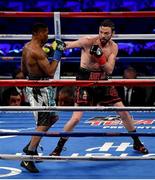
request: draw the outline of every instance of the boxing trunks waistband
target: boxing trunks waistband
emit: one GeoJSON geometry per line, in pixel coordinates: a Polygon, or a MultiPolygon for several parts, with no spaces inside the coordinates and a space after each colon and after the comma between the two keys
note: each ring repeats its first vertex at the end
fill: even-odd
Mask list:
{"type": "Polygon", "coordinates": [[[31,80],[49,80],[50,78],[46,76],[38,76],[28,75],[28,79],[31,80]]]}
{"type": "Polygon", "coordinates": [[[101,71],[91,71],[87,69],[83,68],[80,68],[76,78],[78,80],[107,80],[108,78],[108,76],[105,72],[101,71]]]}

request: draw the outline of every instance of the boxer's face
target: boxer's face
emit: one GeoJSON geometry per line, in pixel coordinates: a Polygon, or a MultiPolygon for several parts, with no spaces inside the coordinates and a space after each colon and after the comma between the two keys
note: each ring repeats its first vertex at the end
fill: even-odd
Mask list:
{"type": "Polygon", "coordinates": [[[108,43],[111,38],[113,34],[111,27],[107,27],[101,26],[99,28],[99,36],[101,44],[104,45],[108,43]]]}
{"type": "Polygon", "coordinates": [[[47,28],[43,29],[43,30],[39,32],[39,35],[41,42],[43,45],[47,42],[48,38],[48,28],[47,28]]]}

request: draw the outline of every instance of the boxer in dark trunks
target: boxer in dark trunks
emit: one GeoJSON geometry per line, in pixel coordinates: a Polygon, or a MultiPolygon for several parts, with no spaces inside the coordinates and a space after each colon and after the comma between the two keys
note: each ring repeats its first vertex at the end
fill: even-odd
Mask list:
{"type": "MultiPolygon", "coordinates": [[[[111,75],[115,66],[116,57],[118,52],[118,45],[111,39],[114,33],[115,29],[114,23],[110,20],[107,19],[100,23],[99,30],[99,35],[92,37],[83,37],[78,40],[70,42],[66,42],[66,48],[74,48],[76,47],[81,48],[81,56],[80,69],[77,76],[76,80],[108,80],[108,76],[111,75]]],[[[76,100],[75,105],[99,105],[120,107],[124,107],[124,105],[119,97],[115,87],[92,87],[88,88],[78,87],[76,94],[76,100]]],[[[130,132],[136,132],[136,128],[134,127],[133,120],[128,111],[119,111],[118,113],[122,120],[124,127],[130,132]]],[[[84,112],[73,112],[72,116],[69,121],[64,125],[64,131],[72,131],[73,129],[80,120],[84,112]]],[[[132,136],[133,142],[133,149],[138,151],[143,154],[147,154],[149,152],[146,148],[141,142],[138,136],[132,136]]],[[[63,148],[63,147],[67,140],[65,137],[61,137],[55,149],[50,155],[54,155],[59,156],[63,148]]]]}

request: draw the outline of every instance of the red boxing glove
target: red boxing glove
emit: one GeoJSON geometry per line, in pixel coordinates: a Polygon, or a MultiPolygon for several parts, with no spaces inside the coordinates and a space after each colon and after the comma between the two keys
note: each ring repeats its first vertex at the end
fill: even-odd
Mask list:
{"type": "Polygon", "coordinates": [[[95,58],[97,62],[98,62],[100,66],[105,65],[105,64],[107,61],[105,56],[103,54],[101,57],[97,58],[95,58]]]}

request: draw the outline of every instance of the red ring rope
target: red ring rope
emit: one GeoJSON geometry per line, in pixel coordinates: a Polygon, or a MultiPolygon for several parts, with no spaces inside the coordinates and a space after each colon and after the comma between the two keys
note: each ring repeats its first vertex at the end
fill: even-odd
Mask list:
{"type": "Polygon", "coordinates": [[[33,86],[31,87],[39,86],[70,86],[82,86],[86,87],[95,86],[155,86],[155,80],[141,79],[119,79],[115,80],[105,80],[100,81],[84,80],[48,80],[0,80],[0,86],[21,86],[19,87],[26,86],[33,86]]]}
{"type": "MultiPolygon", "coordinates": [[[[151,17],[155,17],[155,11],[141,11],[137,12],[60,12],[60,16],[64,18],[134,18],[134,17],[138,18],[151,17]]],[[[50,17],[49,18],[54,16],[54,12],[17,12],[5,11],[1,11],[0,13],[0,17],[6,17],[15,18],[13,17],[21,18],[25,17],[24,18],[28,17],[32,18],[33,17],[46,18],[50,17]]]]}

